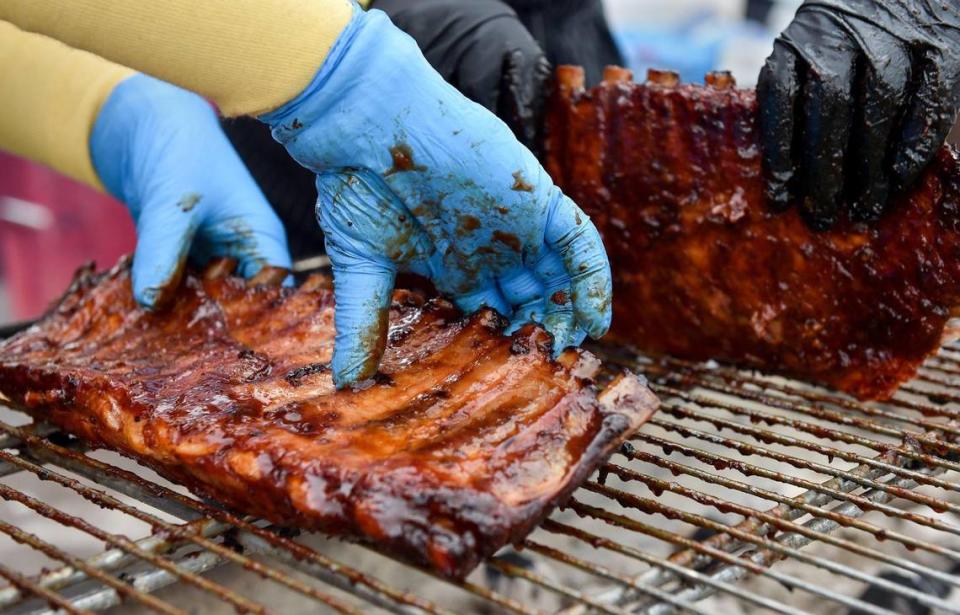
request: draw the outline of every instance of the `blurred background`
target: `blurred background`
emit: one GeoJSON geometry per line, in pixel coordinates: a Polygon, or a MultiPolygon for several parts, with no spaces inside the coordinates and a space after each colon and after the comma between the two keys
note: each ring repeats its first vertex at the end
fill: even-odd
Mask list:
{"type": "MultiPolygon", "coordinates": [[[[125,209],[112,199],[62,177],[45,168],[0,152],[0,324],[36,318],[63,292],[75,269],[93,259],[102,267],[112,265],[120,255],[131,251],[134,245],[134,230],[125,209]]],[[[640,77],[649,67],[677,70],[685,81],[700,81],[708,70],[730,69],[742,86],[752,86],[776,35],[789,21],[801,0],[606,0],[607,13],[628,66],[640,77]]]]}

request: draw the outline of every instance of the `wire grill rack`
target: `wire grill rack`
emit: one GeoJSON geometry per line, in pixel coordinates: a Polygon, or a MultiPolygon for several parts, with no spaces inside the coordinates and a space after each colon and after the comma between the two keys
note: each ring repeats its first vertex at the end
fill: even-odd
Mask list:
{"type": "Polygon", "coordinates": [[[0,590],[0,613],[86,612],[122,605],[123,612],[154,611],[164,613],[265,612],[521,613],[667,613],[671,612],[894,613],[907,604],[919,612],[960,612],[960,554],[960,346],[947,346],[889,403],[866,405],[820,388],[721,365],[647,359],[620,349],[594,348],[610,369],[629,368],[644,373],[663,402],[660,412],[559,510],[521,544],[498,554],[462,583],[451,582],[374,554],[366,547],[302,536],[227,512],[155,477],[150,471],[92,452],[45,424],[0,422],[0,575],[8,584],[0,590]],[[21,485],[27,480],[57,484],[72,497],[139,521],[146,529],[138,536],[74,511],[74,506],[53,506],[21,485]],[[94,556],[73,554],[53,537],[8,520],[13,512],[85,534],[104,546],[94,556]],[[18,569],[15,549],[39,551],[54,563],[38,572],[18,569]],[[281,589],[285,603],[266,587],[281,589]]]}

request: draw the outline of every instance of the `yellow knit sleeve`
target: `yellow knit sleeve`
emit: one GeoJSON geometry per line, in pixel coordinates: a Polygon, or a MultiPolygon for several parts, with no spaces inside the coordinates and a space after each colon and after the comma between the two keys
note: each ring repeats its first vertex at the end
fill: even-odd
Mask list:
{"type": "Polygon", "coordinates": [[[0,21],[0,138],[0,148],[49,166],[69,176],[102,190],[101,184],[92,164],[88,144],[90,132],[102,105],[118,82],[133,74],[132,70],[112,63],[86,52],[76,50],[47,37],[24,32],[9,23],[0,21]]]}
{"type": "Polygon", "coordinates": [[[198,93],[214,101],[225,115],[260,114],[274,109],[296,96],[307,86],[352,15],[353,5],[347,0],[72,0],[61,2],[42,0],[1,0],[0,17],[27,31],[40,33],[198,93]]]}

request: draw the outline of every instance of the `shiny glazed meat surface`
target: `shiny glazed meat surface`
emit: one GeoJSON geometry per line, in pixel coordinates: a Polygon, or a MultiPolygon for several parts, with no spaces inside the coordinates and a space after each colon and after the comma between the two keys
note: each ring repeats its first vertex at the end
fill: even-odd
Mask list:
{"type": "Polygon", "coordinates": [[[894,199],[888,212],[876,223],[856,225],[845,219],[830,232],[811,232],[794,209],[775,214],[764,203],[755,92],[735,89],[729,75],[711,74],[707,86],[679,85],[674,74],[653,72],[646,84],[633,83],[627,70],[608,68],[603,84],[586,92],[577,68],[561,67],[559,90],[548,111],[547,168],[561,187],[591,216],[604,238],[614,272],[614,317],[611,337],[649,352],[699,360],[714,358],[780,372],[833,386],[863,399],[888,398],[939,345],[951,312],[960,304],[960,162],[955,151],[945,147],[913,190],[894,199]]]}
{"type": "Polygon", "coordinates": [[[278,288],[279,275],[269,284],[248,288],[225,261],[211,265],[203,275],[188,274],[169,309],[153,315],[134,306],[127,262],[102,275],[82,270],[64,298],[39,324],[0,344],[0,390],[13,404],[90,442],[129,455],[198,493],[278,523],[359,539],[452,576],[461,576],[505,544],[519,540],[648,418],[658,402],[635,376],[621,375],[599,395],[589,381],[599,366],[588,353],[568,349],[557,362],[549,360],[549,335],[531,325],[505,338],[501,317],[487,310],[464,320],[449,303],[398,290],[390,314],[390,342],[378,377],[353,390],[335,391],[327,365],[333,348],[333,295],[325,278],[316,275],[298,288],[278,288]]]}

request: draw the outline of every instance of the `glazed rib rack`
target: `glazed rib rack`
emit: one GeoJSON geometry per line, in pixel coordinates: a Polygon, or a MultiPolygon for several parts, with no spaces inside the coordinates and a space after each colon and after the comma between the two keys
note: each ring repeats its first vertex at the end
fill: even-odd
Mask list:
{"type": "Polygon", "coordinates": [[[8,585],[0,590],[0,613],[84,612],[122,604],[135,612],[219,612],[230,606],[241,612],[299,612],[526,613],[810,612],[891,613],[896,600],[941,612],[960,612],[960,421],[960,346],[946,346],[921,369],[919,376],[886,404],[862,404],[827,390],[720,365],[648,359],[618,348],[592,348],[612,370],[625,366],[645,373],[664,407],[637,435],[516,550],[503,551],[459,584],[372,554],[367,547],[309,540],[250,518],[238,518],[161,481],[139,476],[117,462],[13,411],[3,411],[0,432],[0,572],[8,585]],[[102,550],[76,553],[61,541],[65,532],[82,535],[102,550]],[[63,494],[55,504],[30,494],[39,484],[58,485],[63,494]],[[24,553],[41,553],[50,561],[41,571],[18,566],[24,553]],[[80,515],[77,504],[85,501],[103,509],[103,515],[80,515]],[[115,520],[129,518],[145,529],[136,533],[115,520]]]}

